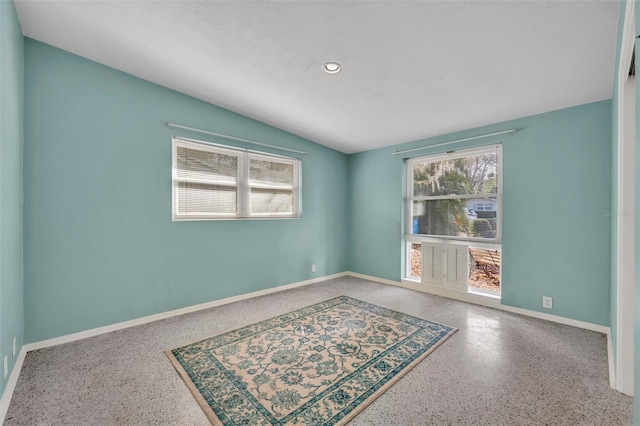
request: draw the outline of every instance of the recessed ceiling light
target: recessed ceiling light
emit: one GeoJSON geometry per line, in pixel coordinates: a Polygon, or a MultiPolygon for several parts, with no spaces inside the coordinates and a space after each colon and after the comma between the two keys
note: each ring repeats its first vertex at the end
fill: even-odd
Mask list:
{"type": "Polygon", "coordinates": [[[342,68],[342,67],[339,63],[333,62],[328,62],[324,64],[323,64],[322,68],[325,73],[328,74],[337,74],[341,72],[342,68]]]}

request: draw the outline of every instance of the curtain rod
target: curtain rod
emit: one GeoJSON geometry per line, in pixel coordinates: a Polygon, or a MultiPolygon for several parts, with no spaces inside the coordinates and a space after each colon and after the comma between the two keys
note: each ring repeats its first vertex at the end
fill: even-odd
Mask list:
{"type": "Polygon", "coordinates": [[[455,143],[472,140],[493,136],[497,136],[498,135],[514,133],[518,132],[518,129],[508,129],[510,130],[501,131],[488,134],[471,137],[456,140],[415,148],[398,151],[393,152],[392,155],[397,155],[401,154],[415,151],[425,149],[442,146],[455,143]]]}
{"type": "Polygon", "coordinates": [[[217,147],[222,148],[228,151],[236,151],[254,153],[263,156],[278,158],[287,159],[299,159],[295,157],[288,156],[271,153],[267,153],[260,151],[253,150],[248,148],[232,147],[228,145],[219,144],[213,142],[200,140],[172,135],[173,140],[177,140],[185,142],[217,147]]]}
{"type": "Polygon", "coordinates": [[[177,124],[170,122],[165,122],[165,125],[168,127],[187,130],[195,132],[214,136],[236,141],[253,144],[255,145],[273,148],[290,152],[296,153],[305,156],[306,152],[301,151],[269,144],[258,142],[251,140],[232,136],[228,135],[195,128],[177,124]]]}

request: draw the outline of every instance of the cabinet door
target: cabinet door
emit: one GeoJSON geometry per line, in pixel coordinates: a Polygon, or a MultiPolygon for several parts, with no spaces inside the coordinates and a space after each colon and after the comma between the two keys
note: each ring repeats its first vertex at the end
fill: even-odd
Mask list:
{"type": "Polygon", "coordinates": [[[455,289],[465,291],[467,290],[469,274],[469,250],[467,245],[459,244],[447,244],[445,248],[446,254],[446,273],[444,279],[446,286],[455,289]]]}
{"type": "Polygon", "coordinates": [[[422,254],[423,258],[422,265],[422,282],[435,285],[444,285],[444,244],[438,243],[432,243],[422,242],[422,254]]]}

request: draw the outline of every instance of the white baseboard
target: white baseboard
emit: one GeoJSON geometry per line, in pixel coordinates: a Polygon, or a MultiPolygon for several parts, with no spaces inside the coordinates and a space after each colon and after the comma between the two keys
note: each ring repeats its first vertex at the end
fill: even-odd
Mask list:
{"type": "Polygon", "coordinates": [[[377,277],[363,274],[349,271],[345,273],[350,276],[367,280],[374,281],[380,283],[392,285],[397,286],[402,286],[402,284],[396,281],[391,280],[377,277]]]}
{"type": "Polygon", "coordinates": [[[407,280],[400,282],[352,272],[347,272],[348,275],[372,281],[445,297],[451,298],[457,300],[475,304],[532,317],[602,333],[606,335],[607,339],[607,349],[610,386],[615,389],[616,384],[616,380],[611,333],[610,327],[539,312],[511,306],[503,305],[499,299],[494,297],[488,297],[481,295],[421,284],[407,280]]]}
{"type": "Polygon", "coordinates": [[[147,316],[131,320],[91,329],[58,337],[27,344],[24,346],[27,352],[59,345],[103,334],[128,328],[160,320],[190,313],[248,299],[279,292],[328,280],[345,276],[347,272],[343,272],[298,282],[257,291],[203,303],[147,316]]]}
{"type": "Polygon", "coordinates": [[[610,333],[610,328],[606,326],[540,312],[511,306],[502,304],[499,298],[458,291],[445,288],[427,285],[405,280],[401,282],[351,272],[346,274],[356,277],[382,283],[404,288],[450,298],[457,300],[480,305],[492,308],[558,323],[572,326],[606,334],[610,333]]]}
{"type": "Polygon", "coordinates": [[[27,351],[23,345],[19,353],[3,394],[0,400],[0,424],[3,424],[18,380],[27,351]]]}
{"type": "Polygon", "coordinates": [[[608,359],[609,375],[610,387],[616,390],[616,383],[617,385],[616,376],[616,371],[614,362],[613,349],[613,344],[612,339],[610,331],[607,335],[607,345],[608,359]]]}

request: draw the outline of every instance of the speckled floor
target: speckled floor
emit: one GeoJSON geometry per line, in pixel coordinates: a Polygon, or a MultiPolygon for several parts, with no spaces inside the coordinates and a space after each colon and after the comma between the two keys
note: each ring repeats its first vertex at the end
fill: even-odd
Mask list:
{"type": "Polygon", "coordinates": [[[356,417],[349,425],[630,425],[632,416],[632,399],[609,388],[605,335],[350,277],[329,281],[169,319],[51,348],[28,353],[4,425],[208,425],[207,419],[162,351],[256,322],[343,294],[405,313],[455,327],[460,330],[356,417]]]}

